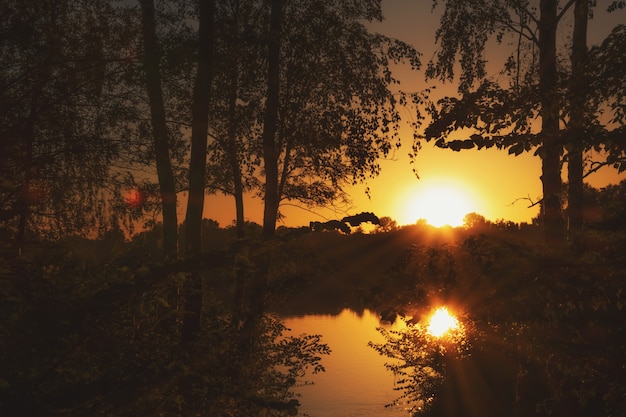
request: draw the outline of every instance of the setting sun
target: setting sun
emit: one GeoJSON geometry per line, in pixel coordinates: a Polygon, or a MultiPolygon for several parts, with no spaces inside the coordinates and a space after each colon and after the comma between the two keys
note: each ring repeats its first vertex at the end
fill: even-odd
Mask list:
{"type": "Polygon", "coordinates": [[[405,217],[413,222],[423,218],[429,224],[435,227],[449,226],[456,227],[463,225],[464,218],[467,214],[476,210],[472,201],[466,194],[460,186],[445,184],[432,184],[421,190],[413,200],[408,204],[405,217]]]}
{"type": "Polygon", "coordinates": [[[427,332],[436,337],[440,337],[449,331],[457,329],[459,325],[457,318],[450,314],[446,307],[440,307],[433,313],[429,320],[428,325],[427,332]]]}

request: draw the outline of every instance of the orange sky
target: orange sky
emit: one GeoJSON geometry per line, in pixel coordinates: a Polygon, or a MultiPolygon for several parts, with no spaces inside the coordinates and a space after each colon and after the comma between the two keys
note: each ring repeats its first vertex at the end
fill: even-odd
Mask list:
{"type": "MultiPolygon", "coordinates": [[[[420,200],[420,194],[430,187],[444,185],[449,189],[458,189],[471,203],[469,210],[480,214],[493,221],[503,219],[518,222],[528,222],[538,214],[538,207],[529,208],[528,197],[535,201],[541,196],[541,161],[530,154],[523,154],[517,157],[508,155],[506,151],[490,150],[466,150],[459,152],[434,148],[432,144],[424,144],[415,161],[420,180],[413,174],[408,155],[411,145],[412,133],[408,128],[401,132],[403,147],[388,160],[382,161],[382,172],[380,176],[369,181],[371,200],[365,195],[365,186],[356,186],[351,190],[352,206],[338,211],[329,208],[314,209],[315,213],[291,206],[283,206],[280,212],[286,216],[278,225],[295,226],[307,225],[311,220],[339,219],[346,215],[367,211],[373,212],[380,217],[389,216],[401,224],[410,224],[426,216],[429,202],[420,200]]],[[[423,55],[423,65],[427,63],[434,53],[434,34],[439,22],[438,17],[430,12],[430,1],[400,0],[387,0],[383,2],[384,23],[372,25],[374,30],[413,44],[423,55]]],[[[626,23],[626,11],[619,11],[608,17],[601,9],[597,8],[589,27],[589,46],[598,43],[617,24],[626,23]]],[[[206,203],[204,215],[219,222],[222,227],[232,224],[235,210],[233,198],[229,196],[210,196],[206,203]]],[[[617,175],[616,171],[606,168],[587,178],[587,182],[595,187],[600,187],[626,179],[626,174],[617,175]]],[[[245,218],[262,224],[262,200],[247,198],[245,218]]],[[[424,75],[422,71],[402,80],[401,87],[410,90],[424,86],[424,75]]],[[[443,86],[436,90],[440,94],[444,91],[452,95],[456,86],[443,86]]],[[[184,211],[182,206],[179,210],[181,217],[184,211]]],[[[564,42],[565,32],[560,35],[564,42]]]]}

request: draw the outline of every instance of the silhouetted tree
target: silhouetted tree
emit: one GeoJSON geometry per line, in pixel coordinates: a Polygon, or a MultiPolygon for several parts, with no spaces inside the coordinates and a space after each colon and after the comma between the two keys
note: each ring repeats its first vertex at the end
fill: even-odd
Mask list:
{"type": "Polygon", "coordinates": [[[609,120],[604,126],[594,126],[592,139],[592,149],[606,152],[606,158],[598,161],[591,161],[589,170],[585,175],[592,173],[605,166],[610,166],[622,173],[626,168],[626,134],[625,121],[626,116],[623,110],[626,87],[622,70],[626,64],[626,25],[618,25],[600,45],[593,46],[588,53],[586,73],[589,93],[588,98],[591,102],[586,106],[595,110],[596,117],[601,116],[609,120]]]}
{"type": "Polygon", "coordinates": [[[589,14],[589,0],[576,0],[574,12],[574,24],[572,40],[571,65],[571,73],[569,89],[570,116],[568,124],[569,140],[566,146],[568,167],[568,204],[567,208],[568,228],[571,232],[579,232],[583,225],[583,153],[585,149],[585,128],[589,123],[586,116],[586,87],[584,71],[587,52],[587,25],[589,14]]]}
{"type": "Polygon", "coordinates": [[[609,185],[598,190],[587,187],[585,189],[585,210],[586,214],[585,219],[586,222],[602,229],[615,230],[624,230],[626,227],[626,181],[623,181],[616,185],[609,185]]]}
{"type": "Polygon", "coordinates": [[[350,226],[358,226],[362,223],[368,222],[374,225],[380,225],[380,220],[374,213],[370,212],[362,212],[356,215],[346,216],[340,221],[350,224],[350,226]]]}
{"type": "Polygon", "coordinates": [[[107,1],[62,1],[51,3],[43,1],[22,2],[4,1],[0,6],[3,18],[0,45],[0,137],[0,221],[11,234],[19,251],[29,231],[55,237],[71,233],[87,233],[106,226],[121,189],[113,165],[128,155],[123,138],[125,104],[117,89],[124,72],[123,51],[132,32],[129,19],[107,1]]]}
{"type": "Polygon", "coordinates": [[[272,127],[267,124],[265,118],[273,99],[268,101],[269,63],[269,41],[274,42],[271,32],[271,14],[266,3],[232,3],[220,8],[218,43],[220,56],[217,76],[221,80],[216,85],[215,140],[211,146],[214,163],[210,165],[210,172],[217,181],[209,184],[209,189],[235,193],[237,212],[242,212],[238,188],[254,189],[266,202],[267,236],[274,229],[281,201],[295,201],[308,206],[320,206],[345,197],[344,185],[365,180],[379,171],[377,158],[388,153],[399,141],[396,133],[400,119],[397,108],[410,98],[404,93],[390,90],[395,82],[390,73],[390,63],[406,59],[414,69],[420,66],[417,52],[407,44],[369,33],[359,20],[382,19],[379,2],[355,5],[327,2],[305,2],[295,1],[282,4],[282,25],[278,54],[277,82],[271,81],[278,89],[277,116],[272,127]],[[274,129],[274,144],[270,143],[269,136],[274,129]],[[324,31],[319,31],[320,23],[327,26],[324,31]],[[228,87],[217,91],[217,85],[228,87]]]}
{"type": "Polygon", "coordinates": [[[544,228],[546,242],[550,244],[557,244],[562,242],[564,235],[560,196],[561,190],[561,170],[560,159],[562,152],[559,134],[559,102],[557,90],[557,59],[556,36],[558,23],[567,6],[558,15],[557,8],[558,0],[540,0],[540,15],[538,24],[539,34],[538,42],[539,54],[539,98],[541,106],[539,113],[541,117],[541,146],[542,168],[543,200],[541,205],[543,213],[544,228]]]}
{"type": "Polygon", "coordinates": [[[378,232],[388,232],[399,229],[398,228],[398,226],[397,221],[388,216],[384,216],[380,218],[380,223],[377,225],[375,230],[378,232]]]}
{"type": "Polygon", "coordinates": [[[150,105],[151,124],[154,141],[155,157],[163,217],[164,252],[166,258],[172,260],[177,258],[177,236],[178,224],[176,211],[177,207],[176,189],[170,154],[170,143],[163,94],[160,68],[159,43],[157,38],[154,0],[139,0],[142,12],[143,54],[143,66],[147,92],[150,105]]]}
{"type": "MultiPolygon", "coordinates": [[[[610,102],[589,78],[584,82],[588,96],[593,96],[592,106],[585,105],[586,113],[594,116],[581,118],[586,134],[594,133],[594,140],[585,144],[574,138],[568,143],[559,127],[559,121],[569,109],[581,109],[581,104],[565,107],[566,97],[571,96],[561,86],[578,77],[559,77],[557,65],[556,31],[565,14],[576,2],[570,0],[560,8],[555,0],[542,0],[538,10],[527,8],[526,3],[516,1],[496,2],[488,7],[481,5],[466,7],[455,1],[448,1],[437,36],[442,46],[436,60],[429,69],[429,75],[443,79],[453,79],[456,55],[460,54],[461,73],[460,84],[461,99],[447,98],[439,102],[439,109],[432,108],[433,121],[426,130],[424,137],[428,140],[435,140],[436,145],[454,150],[495,147],[516,155],[532,149],[542,158],[542,170],[543,198],[541,202],[546,242],[559,243],[564,235],[560,196],[561,192],[560,165],[564,144],[571,143],[574,149],[588,150],[594,142],[598,148],[613,143],[612,134],[597,128],[600,101],[610,102]],[[484,81],[472,92],[471,87],[487,76],[483,52],[488,38],[493,35],[500,41],[511,34],[517,37],[517,48],[505,64],[505,70],[511,77],[510,85],[506,88],[493,81],[484,81]],[[465,127],[477,129],[477,133],[464,140],[445,140],[450,132],[465,127]],[[534,132],[529,121],[540,115],[542,122],[541,133],[534,132]]],[[[619,97],[620,81],[611,84],[612,98],[619,97]]],[[[605,71],[609,71],[614,65],[598,59],[596,65],[606,64],[605,71]]],[[[581,40],[583,29],[581,16],[576,37],[581,40]]],[[[576,162],[576,152],[572,152],[573,168],[580,164],[576,162]]],[[[611,156],[613,161],[620,160],[617,152],[611,156]]],[[[620,111],[615,111],[616,120],[621,120],[620,111]]],[[[595,74],[604,71],[593,65],[595,74]]],[[[573,199],[577,195],[574,188],[573,199]]]]}
{"type": "Polygon", "coordinates": [[[542,207],[546,242],[551,243],[562,242],[564,235],[560,198],[561,187],[560,158],[562,151],[559,129],[559,103],[557,68],[556,31],[560,20],[574,2],[570,2],[557,11],[557,0],[540,0],[538,16],[528,4],[514,0],[493,3],[486,7],[482,4],[476,4],[469,7],[456,0],[445,2],[445,10],[436,36],[442,47],[437,56],[437,60],[429,68],[429,75],[443,79],[453,79],[456,55],[460,54],[461,74],[459,91],[463,94],[462,100],[448,99],[441,102],[442,111],[433,111],[434,120],[427,129],[425,136],[427,140],[436,139],[438,145],[456,150],[496,145],[509,148],[509,153],[519,154],[538,145],[537,153],[542,157],[542,174],[543,194],[542,207]],[[510,91],[503,90],[494,83],[485,82],[474,94],[469,91],[471,87],[486,76],[484,53],[485,45],[491,34],[499,40],[511,33],[518,37],[517,58],[510,58],[506,66],[514,77],[510,91]],[[528,41],[538,49],[538,66],[533,55],[522,82],[520,78],[521,58],[523,41],[528,41]],[[464,126],[477,128],[480,132],[467,140],[458,140],[447,144],[445,138],[450,131],[464,126]],[[541,115],[541,132],[537,135],[532,134],[528,118],[534,115],[541,115]],[[453,120],[462,114],[463,120],[453,120]],[[534,79],[538,79],[538,84],[534,85],[534,79]]]}
{"type": "Polygon", "coordinates": [[[257,183],[256,173],[259,159],[249,147],[258,148],[252,139],[260,134],[264,93],[263,80],[265,69],[259,65],[263,48],[259,47],[266,37],[264,33],[265,27],[259,17],[264,11],[264,3],[256,1],[237,1],[217,3],[216,56],[215,82],[213,87],[212,114],[212,126],[215,138],[209,145],[208,178],[207,188],[210,193],[217,192],[233,195],[235,200],[236,230],[239,237],[243,237],[245,233],[244,206],[243,195],[257,183]]]}
{"type": "Polygon", "coordinates": [[[485,227],[488,223],[485,217],[477,213],[473,212],[467,214],[464,218],[464,223],[465,227],[472,229],[476,228],[477,229],[485,227]]]}
{"type": "Polygon", "coordinates": [[[265,175],[264,194],[263,236],[266,240],[274,236],[280,198],[279,191],[279,172],[278,168],[279,148],[277,141],[279,104],[280,96],[280,68],[281,60],[280,56],[282,36],[283,0],[271,0],[270,21],[268,37],[267,80],[267,92],[263,122],[262,143],[262,154],[265,175]]]}
{"type": "Polygon", "coordinates": [[[189,189],[188,202],[185,220],[186,234],[186,255],[200,253],[202,244],[201,233],[201,224],[204,207],[208,131],[211,84],[213,73],[214,48],[215,0],[198,0],[198,26],[197,49],[197,64],[191,111],[191,158],[189,164],[189,189]]]}

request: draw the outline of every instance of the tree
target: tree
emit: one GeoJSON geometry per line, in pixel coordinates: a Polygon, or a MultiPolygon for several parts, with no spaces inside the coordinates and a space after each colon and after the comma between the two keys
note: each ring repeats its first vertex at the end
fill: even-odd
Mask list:
{"type": "Polygon", "coordinates": [[[3,17],[0,51],[0,110],[0,178],[0,222],[12,234],[19,253],[28,235],[55,237],[70,233],[86,234],[107,227],[122,186],[115,174],[115,165],[127,155],[122,133],[126,119],[122,117],[125,105],[117,89],[122,80],[124,63],[123,52],[131,35],[129,19],[107,1],[61,1],[53,3],[40,1],[28,2],[4,1],[0,6],[3,17]]]}
{"type": "Polygon", "coordinates": [[[445,100],[441,113],[433,109],[434,118],[425,135],[427,140],[436,139],[439,146],[457,149],[498,145],[517,155],[534,147],[542,160],[542,177],[543,191],[542,210],[546,243],[553,244],[562,242],[564,235],[560,198],[561,189],[560,158],[562,151],[559,129],[560,97],[558,93],[556,33],[559,22],[564,14],[573,5],[572,0],[558,10],[556,0],[540,0],[538,17],[526,2],[513,0],[489,3],[487,8],[483,3],[466,7],[457,1],[448,1],[436,36],[442,47],[437,56],[437,61],[430,66],[429,75],[445,79],[453,79],[457,52],[461,54],[461,80],[459,90],[464,96],[462,100],[445,100]],[[485,45],[490,36],[495,34],[498,41],[502,40],[505,35],[511,33],[518,37],[517,58],[510,57],[506,67],[514,76],[510,90],[504,90],[494,83],[485,82],[476,93],[470,93],[470,88],[475,82],[486,77],[484,53],[485,45]],[[446,145],[445,136],[452,130],[465,126],[478,128],[479,132],[470,139],[446,145]],[[522,47],[525,40],[538,49],[538,66],[532,51],[526,74],[521,75],[522,47]],[[541,115],[541,128],[539,133],[533,134],[528,123],[533,114],[541,115]],[[463,117],[462,121],[454,121],[450,113],[463,117]]]}
{"type": "Polygon", "coordinates": [[[594,109],[597,118],[603,117],[606,122],[604,127],[596,125],[591,132],[592,136],[591,146],[593,150],[606,152],[606,160],[591,161],[591,166],[585,175],[592,173],[604,166],[612,166],[620,172],[626,171],[626,140],[625,131],[626,113],[623,109],[626,95],[626,83],[623,76],[623,69],[626,64],[626,25],[617,25],[601,44],[594,46],[589,50],[585,73],[587,74],[588,86],[590,93],[588,97],[592,102],[587,106],[594,109]]]}
{"type": "Polygon", "coordinates": [[[620,128],[609,131],[601,125],[602,109],[610,108],[614,117],[610,123],[623,123],[618,106],[622,82],[608,75],[621,59],[620,53],[600,54],[606,59],[584,58],[583,47],[586,21],[585,6],[581,2],[575,10],[575,31],[571,73],[557,64],[555,41],[557,27],[566,13],[576,2],[572,0],[559,7],[556,1],[540,1],[539,16],[528,2],[512,1],[489,3],[489,7],[463,7],[460,2],[448,1],[437,36],[443,47],[429,68],[429,76],[453,80],[456,55],[460,53],[461,75],[460,91],[462,98],[445,98],[439,101],[439,108],[430,107],[433,120],[424,133],[425,140],[434,140],[437,146],[454,150],[495,147],[516,155],[535,149],[535,154],[542,158],[542,170],[543,198],[541,202],[545,238],[548,243],[562,242],[564,234],[560,195],[563,191],[560,178],[561,155],[566,147],[572,160],[571,209],[574,214],[574,229],[580,220],[575,208],[580,205],[581,178],[594,172],[595,168],[609,164],[619,168],[623,159],[623,147],[619,140],[620,128]],[[517,47],[505,64],[505,72],[511,76],[508,88],[487,79],[483,52],[485,44],[492,34],[500,43],[508,34],[517,37],[517,47]],[[594,162],[587,173],[581,174],[581,154],[593,148],[607,151],[607,161],[594,162]],[[448,133],[461,128],[472,128],[478,130],[469,139],[447,141],[448,133]],[[541,116],[542,126],[539,131],[533,130],[530,120],[541,116]],[[595,83],[595,76],[606,72],[606,81],[595,83]],[[560,131],[559,120],[567,122],[568,132],[560,131]],[[477,80],[483,80],[475,90],[471,91],[477,80]]]}
{"type": "Polygon", "coordinates": [[[191,143],[191,159],[189,165],[189,196],[185,220],[186,254],[192,254],[201,252],[201,224],[204,205],[205,184],[210,97],[213,66],[214,40],[215,0],[199,0],[198,29],[197,71],[194,86],[191,112],[192,116],[191,143]]]}
{"type": "Polygon", "coordinates": [[[382,19],[379,2],[353,5],[324,2],[290,2],[285,4],[284,32],[281,53],[279,115],[276,136],[277,164],[279,169],[277,181],[265,185],[266,191],[275,188],[276,201],[267,208],[267,220],[275,225],[272,219],[278,216],[280,202],[290,200],[310,207],[321,206],[345,198],[344,185],[363,182],[380,172],[378,158],[388,155],[395,146],[399,146],[398,128],[401,121],[398,108],[410,99],[401,91],[393,91],[393,86],[399,82],[392,77],[390,65],[404,61],[413,69],[419,68],[419,54],[407,44],[368,32],[362,21],[382,19]]]}
{"type": "Polygon", "coordinates": [[[151,49],[146,51],[145,58],[150,60],[149,70],[145,74],[150,85],[151,110],[155,134],[161,138],[155,148],[157,159],[157,173],[162,172],[159,176],[160,192],[169,199],[168,212],[164,211],[164,231],[168,237],[166,246],[172,247],[176,240],[175,202],[177,180],[170,169],[166,168],[167,144],[171,155],[186,163],[181,171],[187,173],[189,195],[185,219],[185,233],[184,252],[189,255],[201,251],[201,222],[204,205],[204,196],[210,91],[213,68],[214,30],[215,5],[213,1],[200,1],[196,7],[190,7],[189,2],[182,1],[163,6],[159,13],[161,20],[160,39],[157,38],[153,1],[141,0],[143,13],[153,12],[148,20],[144,17],[144,28],[150,29],[149,44],[151,49]],[[163,139],[168,136],[168,126],[173,120],[179,141],[163,139]],[[180,136],[191,132],[191,147],[181,143],[180,136]],[[161,71],[165,71],[166,82],[161,85],[161,71]],[[168,115],[165,111],[164,95],[168,100],[168,115]],[[193,85],[187,81],[194,79],[193,85]]]}
{"type": "Polygon", "coordinates": [[[143,46],[143,63],[146,86],[150,105],[150,114],[154,141],[155,157],[163,217],[164,250],[166,258],[172,260],[177,258],[177,235],[178,225],[176,209],[177,203],[175,182],[170,157],[170,143],[163,95],[160,68],[159,46],[157,41],[154,0],[139,0],[142,12],[143,46]]]}
{"type": "Polygon", "coordinates": [[[262,137],[262,146],[265,177],[263,226],[263,238],[268,239],[274,236],[280,198],[279,191],[278,163],[279,151],[276,141],[276,137],[278,129],[278,117],[280,93],[280,56],[282,31],[283,5],[283,0],[271,0],[270,23],[268,40],[267,77],[267,92],[262,137]]]}
{"type": "Polygon", "coordinates": [[[542,168],[543,200],[542,204],[545,239],[547,244],[557,244],[562,243],[564,232],[560,198],[562,185],[560,159],[562,152],[562,146],[559,139],[559,103],[557,91],[557,57],[556,38],[557,28],[560,17],[557,13],[557,0],[540,0],[539,37],[538,41],[539,53],[539,92],[541,124],[541,148],[542,168]]]}
{"type": "Polygon", "coordinates": [[[482,229],[489,224],[485,217],[475,212],[472,212],[467,214],[464,218],[464,226],[470,229],[482,229]]]}
{"type": "Polygon", "coordinates": [[[393,231],[398,229],[397,221],[388,216],[384,216],[380,218],[380,224],[377,225],[375,229],[377,233],[384,233],[393,231]]]}
{"type": "Polygon", "coordinates": [[[209,145],[208,179],[207,188],[210,193],[219,192],[234,196],[236,212],[236,230],[239,238],[245,234],[244,204],[243,200],[244,192],[259,188],[260,147],[257,141],[261,136],[263,127],[262,123],[266,92],[265,79],[266,67],[260,63],[265,62],[263,46],[267,40],[265,19],[260,17],[267,14],[266,3],[255,1],[219,2],[217,9],[216,47],[215,78],[211,111],[212,115],[212,128],[214,139],[209,145]]]}
{"type": "Polygon", "coordinates": [[[281,202],[291,201],[311,207],[329,204],[334,201],[346,198],[344,185],[363,181],[379,172],[377,158],[388,154],[399,141],[396,133],[400,120],[397,108],[411,99],[406,93],[391,90],[397,82],[391,75],[390,65],[405,60],[415,69],[419,67],[419,54],[409,45],[375,34],[368,33],[362,21],[382,18],[379,3],[353,5],[312,2],[283,2],[278,69],[278,96],[276,127],[271,127],[273,116],[266,120],[273,101],[268,99],[269,65],[269,42],[276,42],[271,35],[271,13],[262,2],[233,2],[220,7],[218,77],[220,82],[216,83],[215,140],[210,147],[214,164],[210,164],[209,190],[235,194],[238,219],[243,217],[241,190],[254,190],[266,203],[266,235],[273,235],[281,202]],[[275,129],[273,143],[269,137],[275,129]],[[228,86],[220,92],[218,86],[228,86]]]}
{"type": "Polygon", "coordinates": [[[569,143],[566,147],[568,151],[567,155],[568,167],[568,228],[574,232],[580,232],[583,225],[583,170],[584,130],[589,124],[586,120],[586,94],[584,70],[587,52],[587,25],[589,13],[589,0],[576,0],[574,12],[574,25],[572,41],[571,64],[571,76],[569,90],[570,116],[568,126],[571,135],[569,143]]]}

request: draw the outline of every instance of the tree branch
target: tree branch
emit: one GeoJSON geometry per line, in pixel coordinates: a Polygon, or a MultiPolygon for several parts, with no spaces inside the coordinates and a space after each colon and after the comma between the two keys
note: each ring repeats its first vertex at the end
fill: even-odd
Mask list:
{"type": "Polygon", "coordinates": [[[569,0],[567,4],[565,5],[561,11],[557,16],[557,22],[560,21],[563,16],[571,6],[575,4],[576,0],[569,0]]]}
{"type": "Polygon", "coordinates": [[[531,208],[539,204],[543,201],[543,198],[536,201],[533,201],[529,194],[527,197],[522,197],[515,199],[511,204],[510,202],[509,206],[512,206],[521,200],[525,200],[529,201],[530,205],[526,208],[531,208]]]}

